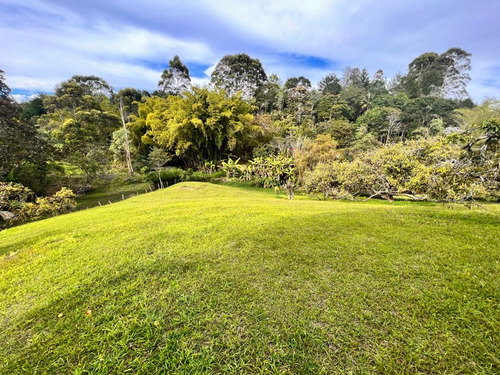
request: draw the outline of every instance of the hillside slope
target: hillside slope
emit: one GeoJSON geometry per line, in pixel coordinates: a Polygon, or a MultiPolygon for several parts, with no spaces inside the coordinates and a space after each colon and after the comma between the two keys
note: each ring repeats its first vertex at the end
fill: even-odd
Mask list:
{"type": "Polygon", "coordinates": [[[500,370],[500,207],[489,205],[486,213],[459,208],[450,209],[440,205],[374,202],[360,203],[287,199],[264,192],[200,183],[184,183],[117,203],[37,222],[0,232],[0,374],[31,373],[312,373],[344,373],[348,372],[409,373],[493,373],[500,370]]]}

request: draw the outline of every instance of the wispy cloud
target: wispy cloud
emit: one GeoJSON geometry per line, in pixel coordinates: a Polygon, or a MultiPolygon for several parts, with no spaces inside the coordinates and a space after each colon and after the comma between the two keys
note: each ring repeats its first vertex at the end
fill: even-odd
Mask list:
{"type": "Polygon", "coordinates": [[[126,1],[111,0],[105,1],[29,0],[22,2],[11,0],[0,0],[0,69],[5,70],[8,83],[14,90],[51,91],[54,85],[76,74],[92,74],[101,76],[117,88],[130,86],[150,90],[155,88],[162,70],[176,53],[189,68],[196,83],[206,83],[211,70],[222,56],[233,53],[246,52],[262,61],[268,74],[277,73],[283,80],[290,76],[304,75],[316,82],[327,73],[338,72],[346,65],[365,67],[371,72],[381,68],[390,76],[406,69],[408,63],[419,54],[429,51],[442,52],[451,47],[461,47],[473,54],[470,91],[475,100],[498,94],[499,87],[497,66],[500,59],[500,24],[496,19],[500,11],[500,2],[493,0],[474,2],[462,0],[412,0],[401,2],[386,0],[330,0],[221,0],[217,1],[199,0],[180,2],[153,0],[132,4],[126,1]]]}

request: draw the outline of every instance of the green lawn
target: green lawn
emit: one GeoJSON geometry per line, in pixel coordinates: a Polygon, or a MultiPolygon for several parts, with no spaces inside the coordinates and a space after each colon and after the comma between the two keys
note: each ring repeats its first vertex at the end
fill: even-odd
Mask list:
{"type": "Polygon", "coordinates": [[[288,201],[284,195],[229,186],[200,183],[180,183],[169,188],[108,205],[21,226],[0,232],[0,374],[112,373],[189,373],[313,374],[358,373],[467,373],[492,374],[500,371],[500,206],[488,205],[485,212],[458,207],[452,209],[436,204],[389,203],[372,201],[364,203],[305,200],[288,201]]]}
{"type": "Polygon", "coordinates": [[[121,200],[126,199],[139,194],[143,194],[150,191],[150,185],[144,181],[137,180],[130,182],[125,181],[125,183],[119,179],[114,179],[100,187],[92,189],[91,191],[78,197],[77,202],[78,204],[77,209],[79,210],[107,204],[117,202],[121,200]]]}

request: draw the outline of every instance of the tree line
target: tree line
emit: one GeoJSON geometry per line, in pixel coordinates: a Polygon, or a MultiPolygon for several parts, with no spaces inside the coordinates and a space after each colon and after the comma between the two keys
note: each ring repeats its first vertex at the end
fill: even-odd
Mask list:
{"type": "Polygon", "coordinates": [[[42,94],[22,104],[15,104],[0,70],[0,181],[20,183],[41,196],[53,192],[64,185],[74,187],[91,185],[99,174],[125,169],[130,174],[157,171],[170,166],[203,171],[207,164],[222,168],[238,160],[240,165],[233,174],[269,186],[264,177],[246,169],[259,164],[263,160],[291,158],[292,173],[275,175],[276,187],[284,184],[332,197],[350,197],[361,195],[391,197],[399,194],[438,200],[466,199],[479,196],[498,199],[499,168],[498,164],[499,102],[492,99],[478,105],[469,98],[466,88],[470,78],[470,53],[458,48],[452,48],[443,53],[424,53],[409,63],[407,72],[387,79],[381,69],[371,75],[365,68],[345,67],[341,75],[327,73],[314,88],[307,77],[290,77],[283,81],[275,74],[267,75],[260,61],[245,54],[224,56],[215,67],[209,85],[202,87],[192,85],[189,70],[176,55],[161,75],[157,90],[151,93],[133,88],[122,89],[117,92],[102,78],[94,76],[74,76],[56,86],[53,94],[42,94]],[[460,181],[460,189],[449,181],[460,181]]]}

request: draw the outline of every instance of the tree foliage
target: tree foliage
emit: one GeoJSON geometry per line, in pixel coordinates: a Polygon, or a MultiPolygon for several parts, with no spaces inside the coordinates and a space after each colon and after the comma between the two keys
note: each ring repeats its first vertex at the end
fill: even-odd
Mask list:
{"type": "Polygon", "coordinates": [[[248,142],[249,138],[263,130],[254,123],[253,107],[247,103],[238,95],[228,97],[224,90],[212,91],[200,88],[193,88],[192,92],[183,97],[172,96],[165,99],[155,97],[148,99],[145,103],[140,105],[140,114],[142,106],[149,109],[141,114],[146,116],[145,122],[148,128],[147,136],[151,137],[156,144],[174,153],[183,160],[187,166],[200,166],[202,160],[220,161],[225,154],[231,153],[248,142]]]}
{"type": "Polygon", "coordinates": [[[414,59],[408,66],[408,74],[403,78],[402,84],[409,96],[412,98],[423,96],[429,96],[448,97],[462,99],[467,97],[466,85],[470,80],[469,72],[471,68],[470,63],[470,53],[458,48],[452,48],[439,55],[435,52],[425,53],[414,59]]]}
{"type": "Polygon", "coordinates": [[[209,88],[190,87],[189,69],[175,55],[163,73],[154,95],[128,87],[115,94],[112,87],[102,78],[94,76],[74,76],[56,86],[53,94],[43,94],[21,105],[14,103],[0,70],[0,180],[19,182],[41,194],[52,178],[68,172],[86,175],[88,182],[99,172],[125,168],[125,162],[129,172],[156,169],[153,173],[161,187],[163,169],[182,166],[213,170],[222,162],[228,175],[256,179],[261,185],[286,187],[291,196],[298,187],[332,197],[380,196],[389,199],[399,194],[418,199],[469,201],[477,196],[491,198],[499,195],[498,122],[500,107],[494,99],[477,106],[467,97],[466,86],[469,80],[470,53],[458,48],[452,48],[443,53],[425,52],[410,63],[406,74],[387,79],[381,69],[370,75],[366,69],[351,67],[344,68],[341,79],[332,73],[323,77],[315,89],[306,76],[290,77],[283,83],[275,73],[268,78],[259,60],[244,54],[223,56],[214,70],[209,88]]]}
{"type": "Polygon", "coordinates": [[[211,75],[211,81],[214,86],[227,92],[230,97],[240,92],[243,99],[248,99],[252,98],[260,87],[262,87],[267,80],[267,76],[261,62],[257,59],[252,58],[246,54],[239,54],[235,55],[226,55],[219,61],[211,75]]]}
{"type": "Polygon", "coordinates": [[[48,134],[53,144],[65,159],[78,166],[89,178],[107,165],[110,158],[109,148],[113,132],[120,127],[120,120],[107,95],[111,92],[110,87],[103,79],[92,76],[85,77],[77,76],[58,85],[53,96],[47,96],[43,102],[48,112],[41,116],[38,123],[44,132],[48,134]]]}
{"type": "Polygon", "coordinates": [[[189,90],[191,84],[191,80],[189,70],[181,61],[179,57],[176,54],[173,59],[169,61],[169,68],[164,70],[158,83],[158,87],[162,90],[169,95],[179,95],[183,92],[189,90]]]}
{"type": "Polygon", "coordinates": [[[25,170],[35,171],[29,179],[22,178],[23,182],[27,183],[38,193],[42,193],[45,189],[45,181],[47,166],[47,161],[52,154],[52,150],[43,136],[37,129],[31,121],[21,118],[21,108],[18,104],[14,102],[10,96],[10,90],[3,81],[3,77],[0,73],[0,87],[3,87],[0,102],[0,180],[8,179],[15,181],[19,180],[19,175],[23,175],[25,170]]]}
{"type": "Polygon", "coordinates": [[[321,94],[326,95],[328,94],[333,95],[338,95],[342,89],[341,82],[337,75],[332,73],[322,78],[318,84],[318,88],[321,93],[321,94]]]}

